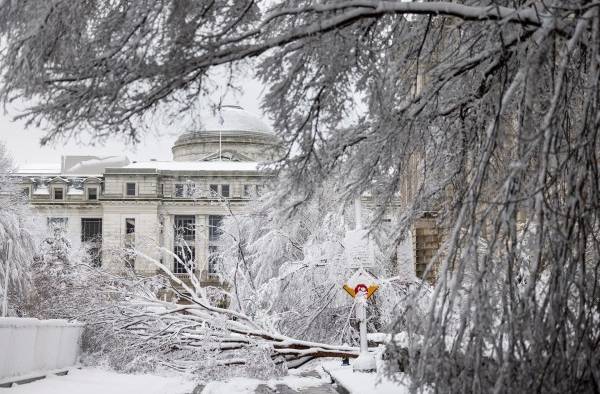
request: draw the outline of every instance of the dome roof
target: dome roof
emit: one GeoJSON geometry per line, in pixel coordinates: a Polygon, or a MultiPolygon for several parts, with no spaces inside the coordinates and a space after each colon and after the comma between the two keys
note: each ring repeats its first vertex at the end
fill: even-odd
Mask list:
{"type": "Polygon", "coordinates": [[[178,162],[191,161],[204,161],[227,158],[227,160],[244,161],[264,161],[270,158],[272,148],[278,146],[279,141],[276,135],[264,121],[238,106],[222,106],[219,112],[214,116],[201,119],[200,125],[197,131],[187,131],[179,136],[172,147],[173,160],[178,162]]]}
{"type": "Polygon", "coordinates": [[[216,115],[202,119],[202,131],[239,131],[256,132],[269,134],[273,134],[273,133],[269,126],[262,120],[258,117],[246,111],[241,106],[228,105],[224,105],[216,115]]]}

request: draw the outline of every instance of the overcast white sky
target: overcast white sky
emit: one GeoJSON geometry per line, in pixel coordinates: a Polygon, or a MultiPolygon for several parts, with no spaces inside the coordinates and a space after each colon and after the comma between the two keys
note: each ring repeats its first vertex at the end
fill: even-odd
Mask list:
{"type": "MultiPolygon", "coordinates": [[[[140,161],[152,159],[163,160],[172,160],[171,148],[180,131],[159,133],[141,136],[141,144],[125,146],[122,140],[118,139],[108,141],[102,146],[92,146],[71,141],[59,141],[53,146],[40,147],[40,138],[44,135],[44,131],[31,128],[26,129],[23,122],[13,122],[12,119],[15,113],[4,114],[0,112],[0,140],[5,144],[11,155],[15,164],[48,163],[59,163],[61,155],[92,155],[99,156],[122,155],[128,156],[130,160],[136,160],[140,161]]],[[[259,107],[263,89],[262,85],[257,81],[246,77],[243,82],[244,94],[228,95],[224,103],[241,105],[246,110],[261,117],[269,124],[268,119],[263,117],[259,107]]]]}

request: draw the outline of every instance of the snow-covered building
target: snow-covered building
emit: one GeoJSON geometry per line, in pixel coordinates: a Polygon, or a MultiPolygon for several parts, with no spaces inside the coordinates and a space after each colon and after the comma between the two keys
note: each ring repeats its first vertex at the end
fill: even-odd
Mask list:
{"type": "Polygon", "coordinates": [[[268,173],[259,169],[259,163],[270,159],[277,148],[277,138],[264,122],[237,106],[225,106],[215,118],[206,120],[201,130],[182,133],[171,148],[173,157],[172,161],[132,162],[124,157],[64,156],[61,162],[51,165],[24,165],[18,169],[24,192],[39,215],[46,218],[48,224],[65,226],[69,238],[75,243],[87,243],[96,263],[117,271],[130,265],[139,273],[155,273],[156,265],[140,255],[122,252],[134,249],[171,267],[175,273],[184,273],[185,269],[172,255],[180,256],[184,260],[195,259],[197,272],[203,281],[210,281],[214,272],[214,257],[217,250],[216,242],[222,217],[231,212],[241,212],[254,194],[259,193],[268,173]]]}

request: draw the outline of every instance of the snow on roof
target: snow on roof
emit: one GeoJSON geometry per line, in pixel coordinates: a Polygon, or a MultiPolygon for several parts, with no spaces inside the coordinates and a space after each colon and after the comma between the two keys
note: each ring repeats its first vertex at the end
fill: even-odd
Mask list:
{"type": "Polygon", "coordinates": [[[255,162],[218,161],[148,161],[144,162],[135,162],[121,168],[130,169],[155,169],[161,171],[202,171],[206,172],[219,171],[239,171],[254,172],[258,171],[259,163],[255,162]]]}
{"type": "Polygon", "coordinates": [[[239,131],[260,132],[269,134],[273,133],[269,126],[262,120],[258,117],[248,112],[239,106],[229,105],[221,106],[221,110],[216,115],[201,119],[203,131],[239,131]]]}
{"type": "Polygon", "coordinates": [[[130,162],[126,156],[110,156],[108,157],[91,157],[78,162],[71,167],[65,169],[65,173],[69,174],[90,175],[97,175],[102,174],[107,167],[120,167],[128,165],[130,162]]]}
{"type": "Polygon", "coordinates": [[[84,193],[85,192],[81,189],[71,188],[69,188],[67,195],[83,195],[84,193]]]}
{"type": "Polygon", "coordinates": [[[33,191],[33,195],[49,195],[49,190],[47,186],[39,186],[33,191]]]}
{"type": "Polygon", "coordinates": [[[32,163],[28,164],[20,165],[16,172],[18,174],[53,174],[57,175],[61,173],[61,168],[60,163],[32,163]]]}
{"type": "Polygon", "coordinates": [[[111,156],[107,157],[85,156],[62,156],[62,163],[36,163],[20,165],[16,172],[17,175],[57,175],[80,176],[102,176],[106,167],[123,167],[130,163],[129,159],[125,156],[111,156]]]}

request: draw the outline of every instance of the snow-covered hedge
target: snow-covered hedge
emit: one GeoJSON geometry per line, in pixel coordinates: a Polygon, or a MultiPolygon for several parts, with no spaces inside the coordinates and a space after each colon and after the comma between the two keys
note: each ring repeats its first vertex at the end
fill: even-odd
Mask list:
{"type": "Polygon", "coordinates": [[[51,371],[68,368],[76,364],[80,349],[80,341],[83,325],[79,323],[72,323],[65,320],[40,320],[32,318],[10,318],[0,318],[0,382],[41,375],[51,371]]]}

